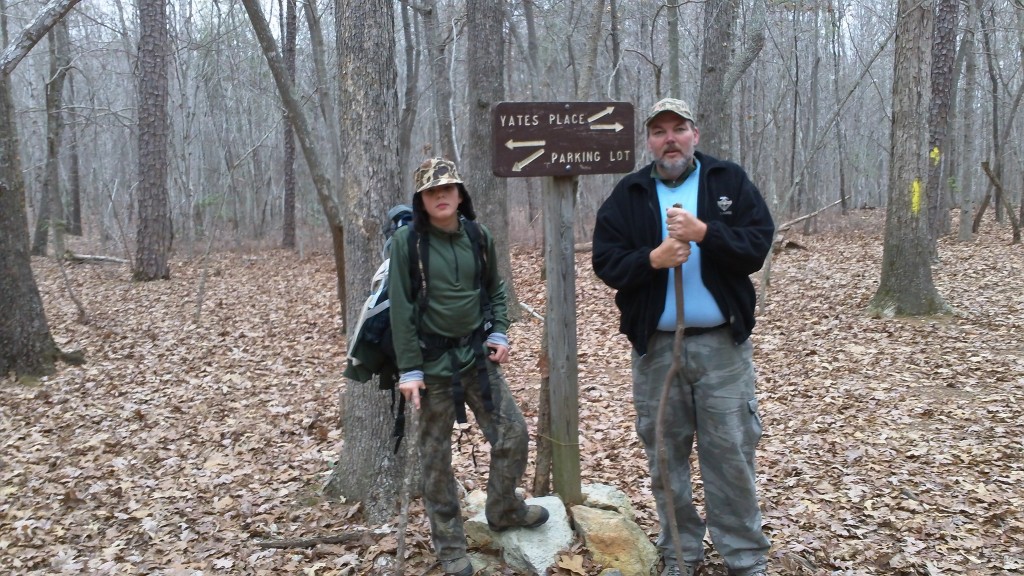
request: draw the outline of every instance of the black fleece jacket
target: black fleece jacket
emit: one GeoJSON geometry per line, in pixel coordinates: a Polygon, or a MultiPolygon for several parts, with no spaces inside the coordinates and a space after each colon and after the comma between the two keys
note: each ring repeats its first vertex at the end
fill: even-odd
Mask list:
{"type": "MultiPolygon", "coordinates": [[[[737,164],[696,152],[700,165],[697,217],[707,224],[707,233],[700,243],[702,279],[729,323],[734,341],[738,344],[749,338],[755,323],[756,294],[749,276],[760,269],[771,248],[774,235],[774,223],[761,193],[737,164]]],[[[665,304],[669,274],[668,269],[652,269],[649,254],[662,242],[661,223],[665,216],[659,205],[652,163],[620,180],[598,211],[593,236],[592,265],[598,277],[616,291],[615,302],[621,313],[620,332],[626,335],[639,355],[646,354],[648,340],[655,330],[665,304]]]]}

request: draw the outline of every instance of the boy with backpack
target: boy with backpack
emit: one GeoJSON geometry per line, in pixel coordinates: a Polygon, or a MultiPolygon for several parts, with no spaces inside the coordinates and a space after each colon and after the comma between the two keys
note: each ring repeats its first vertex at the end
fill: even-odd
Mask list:
{"type": "Polygon", "coordinates": [[[474,570],[466,554],[466,543],[456,481],[451,465],[453,423],[466,421],[465,405],[469,406],[491,447],[491,463],[487,488],[486,515],[491,530],[541,526],[549,517],[542,506],[528,505],[514,493],[527,465],[528,435],[525,421],[498,365],[509,360],[508,321],[504,283],[497,270],[495,244],[487,229],[476,222],[472,202],[453,162],[438,157],[425,160],[416,172],[412,224],[398,229],[392,238],[389,270],[391,331],[399,377],[399,389],[405,399],[421,412],[418,439],[423,467],[422,492],[435,551],[447,575],[470,576],[474,570]]]}

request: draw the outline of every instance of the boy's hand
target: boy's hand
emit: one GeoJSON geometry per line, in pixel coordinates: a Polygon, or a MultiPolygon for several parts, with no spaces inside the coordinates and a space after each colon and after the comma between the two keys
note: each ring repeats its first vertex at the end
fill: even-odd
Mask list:
{"type": "Polygon", "coordinates": [[[488,343],[487,345],[489,353],[488,358],[492,361],[500,364],[508,361],[509,357],[509,348],[498,344],[488,343]]]}
{"type": "Polygon", "coordinates": [[[411,380],[400,384],[399,385],[399,389],[406,401],[411,401],[416,410],[420,408],[420,390],[425,389],[425,383],[421,380],[411,380]]]}

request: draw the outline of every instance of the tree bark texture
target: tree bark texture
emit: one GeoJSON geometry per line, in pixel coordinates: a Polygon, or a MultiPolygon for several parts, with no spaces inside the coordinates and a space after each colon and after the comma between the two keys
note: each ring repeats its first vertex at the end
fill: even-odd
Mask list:
{"type": "Polygon", "coordinates": [[[604,33],[601,26],[605,9],[605,0],[597,0],[592,7],[591,20],[587,30],[587,46],[577,91],[577,100],[582,101],[592,100],[591,95],[593,91],[594,77],[594,71],[597,65],[599,41],[603,39],[604,33]]]}
{"type": "MultiPolygon", "coordinates": [[[[961,132],[963,153],[957,180],[960,187],[960,211],[958,240],[962,242],[970,241],[973,237],[973,216],[976,198],[974,173],[976,169],[973,160],[976,156],[978,144],[974,126],[975,116],[972,112],[975,106],[975,90],[965,90],[963,106],[963,124],[961,132]]],[[[975,51],[978,17],[976,4],[969,1],[967,5],[967,22],[961,49],[966,57],[964,86],[974,86],[977,81],[977,58],[975,51]]]]}
{"type": "Polygon", "coordinates": [[[81,0],[53,0],[43,8],[31,22],[21,30],[18,36],[0,55],[0,76],[7,77],[42,37],[81,0]]]}
{"type": "Polygon", "coordinates": [[[931,253],[928,234],[926,185],[927,171],[927,118],[933,15],[933,6],[930,2],[919,3],[914,0],[900,0],[898,4],[892,97],[893,122],[890,147],[892,157],[882,266],[879,287],[870,304],[871,311],[882,318],[900,315],[925,315],[943,311],[944,305],[934,286],[930,265],[931,253]]]}
{"type": "MultiPolygon", "coordinates": [[[[679,48],[680,37],[679,24],[679,7],[676,5],[669,5],[665,7],[667,15],[667,34],[668,56],[669,60],[668,65],[668,84],[665,96],[681,98],[682,83],[681,81],[679,60],[681,56],[679,48]]],[[[658,100],[663,96],[659,93],[658,100]]]]}
{"type": "MultiPolygon", "coordinates": [[[[346,326],[354,328],[365,291],[379,262],[387,208],[400,200],[409,201],[401,189],[397,152],[398,124],[397,79],[393,6],[392,0],[339,0],[336,7],[340,80],[340,130],[347,153],[343,160],[344,179],[339,183],[345,208],[344,220],[345,278],[348,294],[346,326]]],[[[330,476],[325,490],[328,494],[362,502],[365,515],[370,523],[384,523],[395,514],[402,477],[402,454],[394,455],[391,436],[394,419],[390,411],[390,393],[378,390],[375,385],[348,381],[342,399],[342,422],[344,441],[339,465],[330,476]]]]}
{"type": "Polygon", "coordinates": [[[310,51],[314,66],[317,82],[317,100],[319,105],[322,123],[330,146],[331,156],[325,162],[324,168],[330,181],[335,182],[339,181],[338,165],[342,156],[340,138],[338,134],[337,117],[335,106],[336,91],[330,79],[335,76],[328,73],[326,61],[326,46],[323,36],[321,23],[312,1],[303,2],[303,8],[310,36],[310,51]]]}
{"type": "Polygon", "coordinates": [[[139,0],[138,4],[140,28],[138,58],[140,72],[137,85],[138,99],[138,188],[136,192],[138,207],[136,258],[133,275],[136,280],[150,281],[170,278],[169,259],[173,235],[168,192],[168,165],[169,119],[167,107],[169,93],[167,68],[170,45],[167,24],[166,3],[162,0],[139,0]]]}
{"type": "Polygon", "coordinates": [[[505,99],[504,75],[495,71],[504,70],[505,18],[502,3],[491,0],[467,0],[467,28],[482,38],[490,38],[490,42],[469,42],[466,55],[468,84],[467,99],[472,104],[467,120],[466,141],[461,168],[480,220],[490,229],[498,247],[499,268],[510,296],[509,309],[511,314],[516,314],[519,307],[513,293],[511,261],[509,251],[509,223],[507,205],[507,180],[494,176],[491,167],[491,107],[505,99]]]}
{"type": "Polygon", "coordinates": [[[696,112],[697,126],[701,134],[700,149],[706,153],[723,159],[730,157],[730,149],[732,116],[731,95],[725,92],[725,79],[730,63],[730,58],[734,40],[735,21],[738,11],[737,0],[708,0],[704,6],[704,26],[705,34],[701,58],[701,82],[696,112]]]}
{"type": "Polygon", "coordinates": [[[935,253],[938,236],[949,231],[949,205],[944,176],[949,163],[948,156],[951,140],[948,135],[951,95],[954,85],[953,71],[956,54],[956,41],[959,4],[958,0],[936,0],[936,11],[932,49],[931,80],[931,98],[929,112],[929,172],[927,188],[930,242],[931,249],[935,253]]]}
{"type": "Polygon", "coordinates": [[[454,133],[454,121],[451,108],[453,99],[451,79],[448,66],[446,29],[440,18],[440,9],[436,0],[426,0],[424,3],[427,7],[423,14],[426,24],[427,40],[432,82],[433,109],[437,125],[439,150],[430,153],[458,162],[458,158],[454,133]]]}
{"type": "Polygon", "coordinates": [[[60,20],[49,33],[50,78],[46,86],[46,101],[47,115],[46,136],[47,150],[44,187],[49,206],[50,218],[49,228],[53,238],[54,255],[60,259],[65,251],[64,238],[67,225],[60,187],[59,168],[59,161],[64,119],[62,112],[64,87],[64,83],[70,62],[68,29],[66,20],[60,20]]]}
{"type": "MultiPolygon", "coordinates": [[[[284,214],[282,247],[288,249],[294,249],[296,245],[296,204],[295,151],[294,131],[290,123],[286,121],[283,125],[284,171],[283,183],[284,193],[284,214]]],[[[285,0],[285,16],[283,29],[284,47],[284,62],[289,79],[294,86],[296,69],[297,0],[285,0]]]]}
{"type": "MultiPolygon", "coordinates": [[[[976,0],[980,22],[980,29],[984,48],[983,53],[987,66],[988,76],[992,94],[999,94],[999,73],[997,68],[993,51],[993,31],[995,16],[990,14],[990,19],[986,19],[985,6],[981,0],[976,0]]],[[[1000,137],[1000,127],[1002,120],[1000,116],[1000,99],[993,97],[990,102],[991,107],[992,161],[992,168],[997,178],[1002,180],[1002,145],[1000,137]]],[[[994,202],[995,218],[997,222],[1002,222],[1002,211],[1000,197],[1001,192],[996,188],[994,202]]],[[[988,203],[984,201],[975,218],[974,232],[978,232],[982,216],[988,203]]]]}
{"type": "Polygon", "coordinates": [[[9,81],[7,75],[0,75],[0,376],[13,371],[18,374],[41,375],[52,373],[59,352],[50,332],[39,292],[32,273],[25,201],[25,192],[19,153],[19,143],[9,81]]]}
{"type": "MultiPolygon", "coordinates": [[[[70,212],[67,217],[69,235],[82,236],[82,183],[80,165],[79,142],[79,129],[73,121],[67,125],[69,136],[67,148],[68,152],[68,198],[70,212]]],[[[74,77],[71,73],[67,75],[68,92],[68,102],[73,104],[75,100],[74,77]]]]}
{"type": "Polygon", "coordinates": [[[411,8],[404,2],[400,6],[405,58],[404,88],[401,113],[399,121],[399,134],[398,147],[402,186],[403,190],[413,190],[413,182],[410,158],[412,154],[411,146],[412,136],[418,112],[418,91],[420,62],[419,25],[420,19],[413,14],[411,8]]]}

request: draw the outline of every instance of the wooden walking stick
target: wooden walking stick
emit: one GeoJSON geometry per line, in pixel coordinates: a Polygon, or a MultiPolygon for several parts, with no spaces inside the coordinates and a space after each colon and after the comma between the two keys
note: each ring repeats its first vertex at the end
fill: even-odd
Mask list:
{"type": "Polygon", "coordinates": [[[400,576],[405,573],[406,533],[408,527],[409,511],[412,498],[414,477],[418,474],[415,468],[420,465],[418,436],[419,430],[419,411],[412,402],[408,402],[409,418],[409,428],[407,435],[412,439],[407,442],[403,481],[401,505],[397,537],[396,566],[395,571],[396,576],[400,576]]]}
{"type": "MultiPolygon", "coordinates": [[[[682,263],[674,268],[674,279],[676,314],[676,322],[671,365],[664,382],[660,398],[657,415],[655,436],[656,452],[663,485],[664,497],[670,532],[672,538],[677,567],[681,567],[683,561],[679,530],[674,507],[674,495],[668,469],[667,451],[664,442],[664,424],[667,412],[666,408],[669,398],[670,384],[682,369],[682,356],[685,324],[684,319],[683,270],[682,263]]],[[[674,207],[681,208],[681,204],[675,204],[674,207]]]]}

